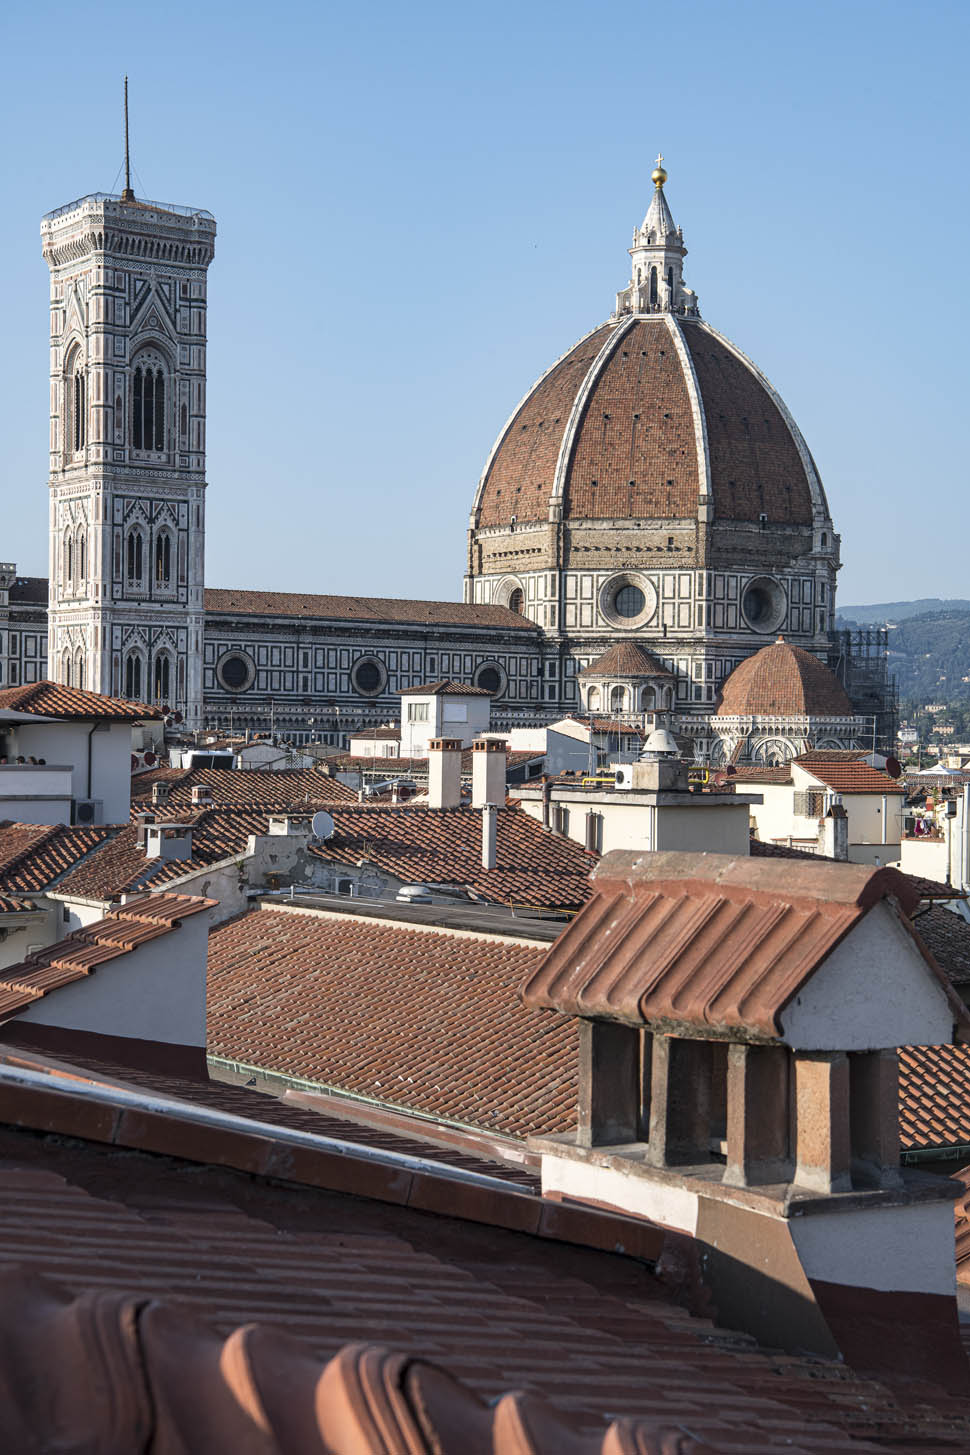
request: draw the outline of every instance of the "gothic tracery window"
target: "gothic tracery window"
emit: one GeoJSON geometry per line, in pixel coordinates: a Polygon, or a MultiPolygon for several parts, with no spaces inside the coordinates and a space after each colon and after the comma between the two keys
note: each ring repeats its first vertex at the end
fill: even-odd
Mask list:
{"type": "Polygon", "coordinates": [[[138,355],[132,378],[132,414],[131,443],[134,450],[149,452],[163,452],[166,448],[166,376],[164,362],[154,351],[145,351],[138,355]]]}
{"type": "Polygon", "coordinates": [[[125,697],[131,699],[141,699],[141,659],[134,651],[128,655],[125,665],[125,697]]]}
{"type": "Polygon", "coordinates": [[[79,361],[75,366],[71,383],[73,451],[78,452],[86,445],[86,391],[85,376],[79,361]]]}
{"type": "Polygon", "coordinates": [[[157,584],[168,585],[171,581],[171,537],[167,532],[163,532],[156,538],[155,549],[155,580],[157,584]]]}
{"type": "Polygon", "coordinates": [[[136,529],[130,532],[127,542],[126,561],[126,574],[129,582],[138,582],[142,579],[143,567],[143,540],[141,532],[136,529]]]}
{"type": "Polygon", "coordinates": [[[170,660],[166,654],[161,654],[155,659],[154,670],[154,699],[156,703],[167,703],[170,695],[170,660]]]}

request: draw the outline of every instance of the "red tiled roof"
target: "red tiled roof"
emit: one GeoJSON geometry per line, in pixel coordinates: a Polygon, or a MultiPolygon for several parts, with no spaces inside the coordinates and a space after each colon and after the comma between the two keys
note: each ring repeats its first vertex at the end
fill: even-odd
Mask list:
{"type": "Polygon", "coordinates": [[[44,912],[43,907],[37,904],[31,899],[4,894],[0,894],[0,915],[44,912]]]}
{"type": "MultiPolygon", "coordinates": [[[[104,1410],[111,1410],[118,1449],[150,1448],[145,1436],[179,1409],[185,1449],[243,1449],[246,1442],[304,1455],[307,1447],[274,1439],[272,1423],[287,1404],[306,1413],[311,1434],[316,1401],[329,1399],[329,1385],[297,1401],[275,1382],[289,1367],[263,1364],[274,1344],[268,1330],[285,1330],[305,1359],[328,1360],[350,1340],[390,1344],[414,1359],[432,1359],[489,1402],[510,1388],[533,1390],[578,1422],[584,1434],[556,1430],[551,1450],[659,1453],[634,1433],[603,1443],[605,1412],[690,1430],[665,1440],[662,1455],[698,1455],[694,1441],[751,1455],[830,1455],[837,1450],[872,1455],[890,1445],[911,1455],[966,1450],[970,1440],[968,1402],[924,1385],[907,1394],[831,1361],[780,1354],[678,1307],[656,1274],[636,1258],[574,1245],[495,1226],[496,1197],[479,1201],[476,1224],[443,1199],[431,1200],[429,1179],[378,1168],[367,1178],[352,1157],[329,1156],[330,1192],[300,1184],[300,1156],[274,1146],[276,1182],[211,1165],[219,1139],[172,1117],[138,1117],[105,1108],[103,1131],[90,1107],[87,1132],[78,1099],[64,1096],[63,1123],[10,1088],[3,1092],[8,1121],[69,1134],[51,1137],[0,1130],[0,1265],[49,1273],[74,1296],[94,1291],[138,1296],[120,1336],[92,1304],[62,1308],[62,1317],[41,1326],[25,1319],[2,1341],[4,1365],[17,1371],[38,1351],[37,1379],[55,1379],[57,1394],[45,1400],[31,1380],[11,1382],[6,1444],[24,1450],[43,1439],[34,1422],[63,1414],[57,1438],[92,1431],[91,1449],[99,1448],[104,1410]],[[172,1298],[224,1338],[244,1324],[258,1323],[221,1352],[193,1339],[173,1358],[164,1348],[179,1315],[154,1301],[172,1298]],[[122,1421],[136,1409],[146,1372],[175,1370],[174,1404],[150,1410],[132,1439],[122,1421]],[[228,1406],[248,1417],[239,1435],[206,1442],[205,1415],[228,1406]],[[167,1130],[166,1156],[118,1156],[119,1145],[159,1149],[158,1128],[167,1130]],[[30,1400],[23,1425],[12,1424],[30,1400]],[[96,1377],[86,1360],[99,1355],[96,1377]]],[[[541,1215],[577,1229],[603,1221],[597,1210],[546,1204],[541,1215]]],[[[460,1453],[495,1448],[491,1426],[459,1421],[460,1453]]],[[[268,1162],[265,1139],[236,1137],[241,1148],[260,1168],[268,1162]]],[[[535,1406],[521,1428],[504,1405],[524,1443],[547,1429],[535,1406]]],[[[413,1441],[437,1407],[426,1389],[413,1441]]],[[[12,1317],[29,1302],[4,1288],[12,1317]]],[[[375,1434],[359,1448],[377,1449],[375,1434]]]]}
{"type": "MultiPolygon", "coordinates": [[[[383,769],[389,772],[404,772],[412,769],[423,774],[427,774],[428,762],[427,756],[393,757],[389,756],[340,753],[328,760],[342,768],[364,768],[383,769]]],[[[506,748],[506,758],[509,768],[543,759],[545,755],[542,750],[513,750],[506,748]]],[[[461,750],[461,771],[468,774],[472,772],[474,752],[471,748],[461,750]]],[[[351,789],[351,797],[356,796],[351,789]]]]}
{"type": "MultiPolygon", "coordinates": [[[[195,809],[178,817],[192,826],[192,858],[183,860],[149,859],[136,841],[137,826],[133,824],[124,827],[57,885],[58,891],[66,895],[105,900],[115,899],[123,893],[157,887],[208,865],[245,852],[250,835],[267,834],[269,811],[244,807],[195,809]]],[[[157,814],[156,822],[166,821],[157,814]]]]}
{"type": "Polygon", "coordinates": [[[356,621],[495,628],[533,633],[538,629],[520,615],[499,606],[458,603],[260,591],[207,588],[204,592],[206,615],[241,615],[306,618],[356,621]]]}
{"type": "Polygon", "coordinates": [[[905,1151],[925,1149],[970,1148],[970,1047],[962,1045],[941,1045],[937,1046],[902,1047],[899,1051],[899,1115],[901,1148],[905,1151]]]}
{"type": "Polygon", "coordinates": [[[356,802],[356,792],[321,769],[285,769],[277,770],[200,768],[190,769],[158,768],[137,776],[132,782],[132,802],[138,809],[148,807],[155,782],[169,783],[168,805],[191,804],[192,788],[200,786],[210,789],[213,806],[249,806],[279,810],[312,808],[337,801],[356,802]]]}
{"type": "Polygon", "coordinates": [[[807,753],[795,758],[794,763],[808,772],[834,791],[840,793],[873,793],[903,795],[904,789],[900,781],[881,770],[873,767],[855,754],[849,753],[837,756],[831,752],[821,753],[807,753]]]}
{"type": "Polygon", "coordinates": [[[733,782],[776,783],[784,784],[792,782],[790,766],[738,765],[733,764],[715,770],[715,777],[723,777],[727,786],[733,782]]]}
{"type": "Polygon", "coordinates": [[[493,695],[487,690],[476,686],[451,679],[439,679],[428,683],[412,686],[402,689],[399,695],[474,695],[489,697],[493,695]]]}
{"type": "Polygon", "coordinates": [[[594,662],[579,673],[580,677],[630,678],[635,677],[672,677],[671,673],[653,658],[648,652],[635,642],[624,642],[610,648],[594,662]]]}
{"type": "MultiPolygon", "coordinates": [[[[840,862],[830,857],[817,854],[811,851],[790,846],[751,838],[749,842],[749,852],[752,857],[765,858],[794,859],[804,862],[819,861],[830,863],[840,862]]],[[[959,899],[964,897],[962,891],[934,880],[902,871],[898,871],[909,884],[919,900],[938,899],[959,899]]]]}
{"type": "MultiPolygon", "coordinates": [[[[607,856],[593,875],[593,899],[564,931],[522,991],[527,1005],[571,1015],[746,1034],[772,1041],[783,1034],[779,1015],[844,936],[878,901],[891,896],[905,910],[915,907],[916,894],[895,870],[820,861],[794,876],[785,865],[713,854],[656,853],[648,856],[623,851],[607,856]]],[[[958,1020],[968,1018],[947,986],[958,1020]]]]}
{"type": "Polygon", "coordinates": [[[387,726],[357,730],[349,733],[349,738],[353,740],[399,740],[401,736],[401,728],[394,726],[387,726]]]}
{"type": "Polygon", "coordinates": [[[970,925],[961,914],[932,903],[928,908],[922,908],[913,917],[913,923],[920,937],[929,948],[936,961],[953,985],[970,985],[970,925]]]}
{"type": "Polygon", "coordinates": [[[575,1060],[575,1030],[568,1022],[536,1017],[521,1006],[515,987],[541,960],[542,947],[485,937],[458,936],[403,924],[264,908],[217,927],[210,935],[207,1005],[209,1054],[317,1083],[360,1097],[401,1106],[446,1120],[522,1136],[536,1130],[564,1130],[572,1124],[576,1097],[575,1072],[564,1069],[575,1060]]]}
{"type": "Polygon", "coordinates": [[[331,807],[336,833],[325,844],[312,846],[310,852],[330,861],[356,865],[361,858],[401,880],[463,886],[488,900],[566,909],[582,905],[590,893],[589,874],[596,858],[570,839],[551,833],[516,807],[501,807],[496,814],[496,868],[486,871],[481,864],[482,815],[468,808],[438,810],[420,806],[362,805],[351,808],[336,804],[331,807]]]}
{"type": "Polygon", "coordinates": [[[0,823],[0,889],[7,892],[43,891],[56,883],[95,849],[105,843],[117,831],[110,828],[56,825],[48,826],[21,824],[7,820],[0,823]]]}
{"type": "Polygon", "coordinates": [[[724,716],[812,716],[844,718],[854,716],[854,709],[844,689],[835,676],[817,657],[779,637],[776,641],[746,659],[727,678],[720,692],[717,714],[724,716]]]}
{"type": "Polygon", "coordinates": [[[171,932],[185,918],[215,905],[217,901],[174,894],[161,894],[130,902],[106,915],[102,920],[77,930],[59,942],[29,956],[23,962],[0,970],[0,1020],[15,1015],[38,999],[89,974],[103,964],[128,953],[144,943],[171,932]]]}
{"type": "Polygon", "coordinates": [[[0,690],[0,710],[9,710],[67,720],[109,719],[134,722],[163,717],[160,710],[143,703],[120,699],[55,683],[47,679],[39,682],[0,690]]]}

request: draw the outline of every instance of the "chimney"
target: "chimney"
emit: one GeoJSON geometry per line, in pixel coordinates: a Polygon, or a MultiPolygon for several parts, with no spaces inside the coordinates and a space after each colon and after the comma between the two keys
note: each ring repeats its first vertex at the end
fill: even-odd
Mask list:
{"type": "Polygon", "coordinates": [[[897,1046],[907,1044],[938,1046],[970,1038],[970,1017],[908,922],[919,896],[905,877],[892,869],[844,863],[798,863],[701,853],[621,851],[606,855],[592,875],[593,896],[565,929],[521,990],[526,1007],[575,1017],[578,1022],[578,1093],[574,1132],[530,1138],[529,1147],[541,1156],[542,1196],[616,1207],[695,1241],[696,1267],[722,1323],[751,1332],[763,1343],[807,1350],[882,1375],[925,1378],[966,1392],[969,1368],[960,1343],[954,1291],[953,1183],[900,1165],[897,1046]],[[875,1008],[870,991],[876,966],[884,993],[875,1008]]]}
{"type": "Polygon", "coordinates": [[[145,825],[144,849],[147,858],[152,859],[159,858],[165,860],[188,860],[192,858],[193,825],[164,822],[145,825]]]}
{"type": "Polygon", "coordinates": [[[191,790],[191,802],[193,807],[208,806],[212,804],[213,800],[212,790],[210,784],[194,784],[191,790]]]}
{"type": "Polygon", "coordinates": [[[493,870],[496,866],[497,836],[497,807],[491,803],[487,803],[481,806],[482,824],[482,867],[487,870],[493,870]]]}
{"type": "Polygon", "coordinates": [[[428,807],[434,809],[448,809],[460,806],[461,800],[460,780],[461,774],[461,740],[449,738],[435,738],[428,743],[428,807]]]}
{"type": "Polygon", "coordinates": [[[472,743],[472,808],[481,808],[487,804],[500,805],[505,803],[507,768],[506,745],[505,740],[478,739],[472,743]]]}
{"type": "Polygon", "coordinates": [[[144,848],[145,843],[146,831],[146,826],[155,822],[155,815],[148,811],[140,811],[135,815],[136,835],[136,846],[144,848]]]}
{"type": "Polygon", "coordinates": [[[844,862],[848,861],[848,818],[840,795],[836,795],[828,810],[819,822],[818,837],[819,854],[844,862]]]}
{"type": "Polygon", "coordinates": [[[168,781],[155,781],[152,786],[152,802],[153,806],[162,806],[167,805],[169,799],[170,785],[168,781]]]}

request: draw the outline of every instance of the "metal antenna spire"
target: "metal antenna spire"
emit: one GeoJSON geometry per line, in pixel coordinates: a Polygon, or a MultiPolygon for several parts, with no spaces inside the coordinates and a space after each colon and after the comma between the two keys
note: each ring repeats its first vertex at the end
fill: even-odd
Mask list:
{"type": "Polygon", "coordinates": [[[131,187],[130,166],[129,132],[128,83],[127,74],[124,79],[124,114],[125,136],[125,186],[121,196],[122,202],[135,202],[135,196],[131,187]]]}

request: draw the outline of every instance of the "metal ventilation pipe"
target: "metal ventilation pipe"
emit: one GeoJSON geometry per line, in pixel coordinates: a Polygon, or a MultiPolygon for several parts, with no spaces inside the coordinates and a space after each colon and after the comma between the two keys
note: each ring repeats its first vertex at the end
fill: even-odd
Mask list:
{"type": "Polygon", "coordinates": [[[552,794],[552,784],[550,779],[544,779],[542,787],[542,824],[545,829],[550,829],[550,825],[552,794]]]}
{"type": "Polygon", "coordinates": [[[497,809],[495,804],[484,804],[481,809],[482,819],[482,852],[481,857],[482,867],[487,870],[493,870],[496,866],[497,844],[497,809]]]}

